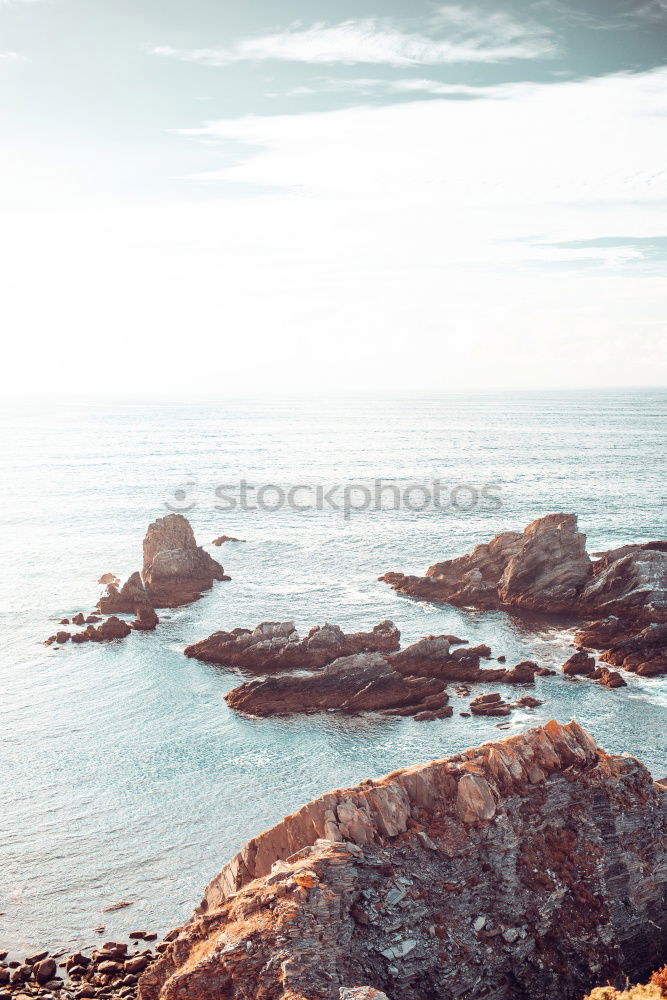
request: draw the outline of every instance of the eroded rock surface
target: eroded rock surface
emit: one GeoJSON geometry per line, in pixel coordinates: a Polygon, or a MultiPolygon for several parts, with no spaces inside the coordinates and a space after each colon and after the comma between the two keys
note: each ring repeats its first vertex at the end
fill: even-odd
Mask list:
{"type": "MultiPolygon", "coordinates": [[[[656,623],[646,626],[617,618],[612,616],[604,620],[593,622],[575,632],[575,643],[584,650],[591,649],[600,650],[600,659],[604,662],[644,677],[653,677],[667,674],[667,623],[656,623]]],[[[587,655],[583,651],[576,656],[587,655]]],[[[595,663],[593,657],[588,658],[595,663]]]]}
{"type": "Polygon", "coordinates": [[[624,615],[645,621],[667,621],[667,542],[657,542],[627,546],[599,554],[594,562],[585,550],[585,534],[578,531],[576,515],[557,513],[535,520],[522,532],[505,532],[497,535],[489,542],[476,546],[471,553],[435,564],[421,577],[392,572],[380,577],[396,590],[416,598],[486,609],[512,607],[535,612],[586,615],[597,613],[624,615]]]}
{"type": "Polygon", "coordinates": [[[412,714],[441,711],[446,715],[451,715],[444,682],[440,679],[421,677],[405,677],[391,666],[387,659],[379,653],[360,653],[338,659],[319,670],[307,675],[282,675],[249,682],[236,687],[226,695],[226,702],[235,710],[258,716],[279,715],[333,710],[349,713],[368,711],[380,711],[391,714],[412,714]]]}
{"type": "Polygon", "coordinates": [[[133,573],[120,589],[115,581],[110,583],[98,606],[100,612],[138,614],[142,605],[154,608],[181,606],[195,600],[216,581],[227,579],[222,566],[197,544],[191,525],[183,515],[172,513],[149,524],[143,544],[143,571],[133,573]]]}
{"type": "Polygon", "coordinates": [[[576,1000],[600,982],[644,979],[658,965],[665,946],[665,791],[633,757],[605,755],[575,722],[565,726],[553,722],[523,734],[320,797],[248,843],[209,885],[199,910],[140,979],[139,998],[151,1000],[338,1000],[340,991],[358,983],[396,1000],[449,1000],[453,997],[480,997],[507,1000],[530,996],[550,1000],[576,1000]]]}
{"type": "Polygon", "coordinates": [[[346,634],[339,626],[326,624],[312,628],[304,638],[300,637],[293,622],[263,622],[253,630],[238,628],[230,632],[220,631],[199,642],[186,647],[185,656],[254,673],[266,674],[297,669],[319,669],[339,658],[363,652],[390,652],[399,648],[400,632],[392,622],[385,620],[368,632],[346,634]]]}

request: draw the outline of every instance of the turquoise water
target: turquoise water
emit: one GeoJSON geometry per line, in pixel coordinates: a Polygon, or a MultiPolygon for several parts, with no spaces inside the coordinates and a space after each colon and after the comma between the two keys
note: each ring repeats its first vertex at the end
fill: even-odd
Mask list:
{"type": "MultiPolygon", "coordinates": [[[[507,394],[388,400],[224,401],[191,405],[108,405],[4,410],[2,428],[3,537],[0,769],[0,946],[20,950],[93,943],[97,924],[106,924],[105,940],[140,926],[163,931],[188,916],[210,878],[247,839],[318,793],[499,736],[493,720],[459,718],[465,702],[453,696],[454,718],[423,725],[407,719],[317,717],[254,721],[231,714],[222,698],[239,678],[182,656],[183,646],[218,629],[254,625],[264,619],[294,619],[302,630],[325,620],[364,629],[389,616],[400,628],[406,642],[441,630],[488,643],[511,662],[527,656],[558,667],[571,650],[564,623],[434,607],[401,597],[375,578],[388,569],[417,572],[490,536],[556,510],[577,511],[591,550],[664,536],[666,392],[507,394]],[[93,608],[100,590],[95,581],[106,570],[123,576],[140,566],[142,537],[149,521],[167,512],[165,503],[185,507],[201,544],[224,532],[249,541],[211,550],[232,576],[191,607],[164,613],[158,631],[111,644],[47,649],[40,644],[60,617],[93,608]],[[244,478],[253,486],[373,484],[378,477],[404,488],[442,482],[444,497],[458,484],[492,484],[500,505],[480,501],[473,510],[393,509],[343,512],[330,510],[217,510],[215,488],[244,478]],[[133,906],[104,915],[102,908],[123,899],[133,906]]],[[[611,691],[558,677],[537,680],[543,707],[514,715],[509,733],[555,716],[562,722],[576,716],[608,750],[635,753],[660,776],[667,772],[664,750],[666,682],[630,678],[627,690],[611,691]]]]}

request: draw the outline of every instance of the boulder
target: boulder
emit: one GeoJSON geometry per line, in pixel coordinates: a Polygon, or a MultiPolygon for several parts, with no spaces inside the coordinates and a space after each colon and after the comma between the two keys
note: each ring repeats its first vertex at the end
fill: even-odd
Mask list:
{"type": "Polygon", "coordinates": [[[595,658],[584,651],[579,651],[570,657],[562,666],[562,672],[569,676],[591,676],[595,673],[596,665],[595,658]]]}
{"type": "Polygon", "coordinates": [[[91,641],[107,641],[124,638],[131,633],[131,629],[129,624],[115,616],[111,616],[100,625],[96,627],[92,625],[88,626],[85,633],[91,641]]]}
{"type": "Polygon", "coordinates": [[[212,544],[218,547],[227,542],[244,542],[247,540],[238,538],[231,536],[223,535],[213,540],[212,544]]]}
{"type": "Polygon", "coordinates": [[[374,627],[370,632],[344,633],[339,626],[326,623],[312,628],[304,638],[300,637],[293,622],[263,622],[253,630],[237,628],[230,632],[216,632],[204,640],[186,647],[184,655],[208,662],[257,674],[268,674],[298,669],[317,670],[339,658],[365,652],[388,652],[399,649],[400,632],[392,622],[385,620],[374,627]]]}
{"type": "Polygon", "coordinates": [[[136,630],[154,630],[159,622],[159,618],[151,605],[139,605],[136,609],[136,618],[131,623],[131,627],[136,630]]]}

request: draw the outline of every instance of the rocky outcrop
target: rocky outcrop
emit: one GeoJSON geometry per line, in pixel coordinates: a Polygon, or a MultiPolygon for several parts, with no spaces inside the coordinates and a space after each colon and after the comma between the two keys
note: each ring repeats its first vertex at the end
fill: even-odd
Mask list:
{"type": "Polygon", "coordinates": [[[334,710],[344,712],[378,711],[387,714],[414,715],[419,722],[452,715],[444,689],[447,682],[533,684],[540,668],[530,660],[510,668],[480,668],[480,659],[490,657],[491,649],[484,645],[450,650],[450,636],[428,636],[399,651],[399,632],[391,622],[384,621],[369,633],[358,633],[347,636],[336,626],[327,625],[311,630],[306,640],[300,640],[291,623],[265,623],[252,633],[247,630],[217,634],[185,650],[187,655],[265,675],[281,674],[240,685],[225,697],[231,708],[248,714],[263,716],[334,710]],[[313,670],[311,677],[284,673],[297,669],[313,670]],[[336,651],[363,650],[336,656],[336,651]]]}
{"type": "Polygon", "coordinates": [[[237,538],[232,536],[222,535],[212,541],[212,544],[218,547],[227,542],[244,542],[247,540],[237,538]]]}
{"type": "Polygon", "coordinates": [[[253,630],[238,628],[230,632],[219,631],[206,639],[186,647],[185,656],[253,673],[267,674],[298,669],[317,670],[339,658],[365,652],[390,652],[399,648],[400,632],[392,622],[385,620],[373,628],[371,632],[344,633],[339,626],[326,623],[312,628],[304,638],[300,638],[293,622],[263,622],[253,630]]]}
{"type": "Polygon", "coordinates": [[[578,1000],[599,982],[644,979],[658,966],[665,946],[666,790],[653,782],[647,768],[631,757],[606,755],[575,722],[565,726],[552,722],[520,735],[324,795],[249,842],[209,885],[200,909],[139,980],[139,1000],[338,1000],[341,990],[360,983],[395,1000],[448,1000],[452,997],[486,997],[499,1000],[538,996],[542,1000],[578,1000]]]}
{"type": "Polygon", "coordinates": [[[143,544],[143,570],[132,574],[120,589],[115,581],[110,582],[98,605],[99,612],[110,614],[126,613],[139,615],[139,607],[157,608],[181,606],[199,598],[203,592],[211,588],[214,581],[227,580],[223,567],[197,544],[190,524],[183,515],[172,513],[149,524],[143,544]]]}
{"type": "Polygon", "coordinates": [[[576,516],[559,512],[533,521],[523,532],[503,532],[466,555],[434,564],[422,578],[393,572],[380,578],[400,592],[415,598],[485,609],[509,607],[541,613],[570,613],[582,616],[600,612],[622,614],[646,621],[667,621],[667,543],[659,542],[627,546],[599,554],[595,563],[585,551],[585,535],[578,531],[576,516]]]}
{"type": "MultiPolygon", "coordinates": [[[[654,677],[667,674],[667,623],[658,623],[645,626],[613,617],[589,624],[575,633],[575,643],[585,650],[590,649],[601,650],[600,659],[604,662],[644,677],[654,677]]],[[[588,658],[595,663],[593,656],[588,658]]]]}
{"type": "Polygon", "coordinates": [[[225,696],[230,707],[238,711],[257,716],[282,715],[332,710],[348,713],[375,711],[387,714],[416,714],[441,712],[445,715],[451,715],[444,682],[435,678],[417,677],[405,677],[390,665],[387,659],[379,653],[360,653],[338,659],[316,672],[306,675],[280,675],[246,683],[235,688],[225,696]]]}

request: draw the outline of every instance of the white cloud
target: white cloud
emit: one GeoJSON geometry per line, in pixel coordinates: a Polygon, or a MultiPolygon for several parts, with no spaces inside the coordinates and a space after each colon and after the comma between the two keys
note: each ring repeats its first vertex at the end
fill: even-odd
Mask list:
{"type": "Polygon", "coordinates": [[[432,100],[291,116],[282,115],[211,122],[189,134],[212,144],[210,156],[248,146],[235,166],[209,172],[202,200],[124,205],[80,195],[77,173],[63,170],[71,189],[54,172],[31,177],[20,160],[0,161],[2,216],[0,270],[8,279],[1,306],[3,327],[12,330],[12,357],[5,361],[5,385],[10,393],[23,390],[26,370],[34,392],[177,394],[182,390],[235,393],[380,389],[423,391],[491,386],[662,384],[666,379],[664,277],[631,240],[664,234],[667,68],[655,72],[565,83],[485,88],[475,101],[432,100]],[[23,210],[12,207],[23,190],[23,210]]]}
{"type": "Polygon", "coordinates": [[[458,63],[494,63],[517,59],[534,59],[554,55],[555,45],[548,30],[538,25],[520,23],[500,14],[484,14],[474,8],[467,9],[456,5],[448,5],[440,8],[426,27],[431,30],[427,34],[407,30],[389,19],[350,19],[336,24],[318,23],[306,28],[298,24],[278,32],[241,40],[231,46],[188,49],[178,49],[168,46],[148,46],[152,54],[212,66],[220,66],[246,60],[277,60],[321,64],[384,64],[400,66],[458,63]]]}

